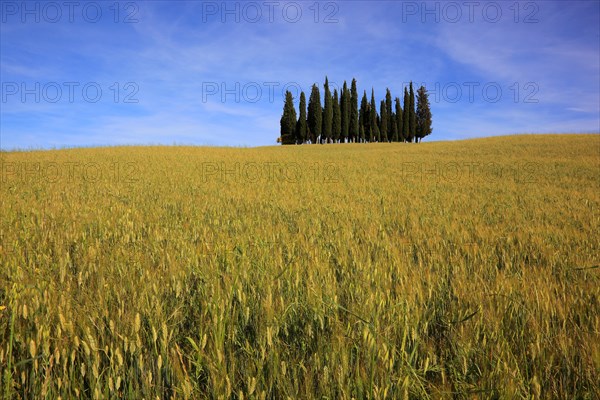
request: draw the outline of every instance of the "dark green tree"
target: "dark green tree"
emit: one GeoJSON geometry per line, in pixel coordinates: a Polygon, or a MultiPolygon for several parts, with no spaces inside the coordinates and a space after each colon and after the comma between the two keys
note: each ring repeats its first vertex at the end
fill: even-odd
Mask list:
{"type": "Polygon", "coordinates": [[[333,111],[333,100],[332,95],[329,88],[328,78],[326,77],[324,85],[324,100],[323,123],[322,138],[321,142],[326,142],[332,138],[333,111]]]}
{"type": "Polygon", "coordinates": [[[416,141],[419,142],[423,138],[431,134],[432,130],[432,116],[429,102],[428,98],[428,94],[424,86],[422,86],[418,89],[417,94],[416,119],[416,141]]]}
{"type": "Polygon", "coordinates": [[[385,100],[381,100],[380,107],[380,122],[379,126],[380,132],[380,141],[384,142],[388,142],[388,121],[389,119],[385,100]]]}
{"type": "Polygon", "coordinates": [[[367,135],[369,131],[369,117],[370,119],[369,110],[369,104],[367,99],[366,90],[365,90],[362,98],[361,103],[359,118],[360,134],[360,141],[363,142],[367,139],[367,135]]]}
{"type": "Polygon", "coordinates": [[[322,109],[319,89],[317,85],[313,84],[309,100],[308,111],[308,120],[307,118],[309,133],[310,131],[310,139],[313,144],[317,142],[317,138],[321,135],[322,123],[322,109]]]}
{"type": "Polygon", "coordinates": [[[290,91],[286,91],[284,107],[283,114],[280,121],[280,126],[281,140],[283,145],[290,144],[294,144],[295,140],[296,114],[293,101],[293,97],[290,91]]]}
{"type": "Polygon", "coordinates": [[[358,100],[358,95],[357,90],[356,79],[353,78],[351,85],[350,95],[349,116],[349,127],[348,134],[350,141],[357,141],[357,139],[360,135],[359,128],[358,100]]]}
{"type": "Polygon", "coordinates": [[[307,125],[306,102],[305,94],[302,90],[300,97],[299,110],[299,117],[296,126],[296,143],[305,143],[308,139],[307,135],[308,131],[307,125]]]}
{"type": "Polygon", "coordinates": [[[411,141],[416,138],[416,122],[415,103],[415,99],[412,82],[410,82],[410,88],[409,92],[410,102],[410,112],[409,114],[410,118],[409,125],[409,129],[411,141]]]}
{"type": "Polygon", "coordinates": [[[400,98],[396,97],[395,100],[395,112],[396,116],[395,123],[397,131],[397,141],[401,142],[402,140],[403,142],[403,135],[402,131],[403,127],[403,111],[400,102],[400,98]]]}
{"type": "Polygon", "coordinates": [[[393,129],[394,121],[392,117],[393,114],[392,97],[390,90],[387,87],[386,91],[385,106],[386,104],[387,126],[387,133],[389,137],[393,136],[393,129]]]}
{"type": "Polygon", "coordinates": [[[335,144],[340,140],[342,127],[341,124],[341,107],[339,101],[337,89],[334,89],[333,100],[333,110],[332,133],[332,138],[335,144]]]}
{"type": "Polygon", "coordinates": [[[398,140],[398,135],[396,119],[396,115],[393,111],[389,119],[392,121],[391,125],[390,142],[397,142],[398,140]]]}
{"type": "Polygon", "coordinates": [[[343,144],[349,137],[350,115],[350,93],[348,89],[346,81],[344,81],[340,102],[341,120],[341,136],[340,140],[343,144]]]}
{"type": "Polygon", "coordinates": [[[404,104],[402,123],[403,121],[403,130],[402,128],[403,136],[403,141],[408,142],[410,138],[409,123],[410,117],[409,113],[410,107],[410,102],[409,97],[408,90],[405,86],[404,91],[404,101],[403,106],[404,104]]]}
{"type": "Polygon", "coordinates": [[[370,133],[369,137],[371,142],[376,141],[380,141],[380,133],[378,128],[377,119],[378,115],[375,100],[374,94],[374,90],[372,87],[372,93],[370,107],[370,133]]]}

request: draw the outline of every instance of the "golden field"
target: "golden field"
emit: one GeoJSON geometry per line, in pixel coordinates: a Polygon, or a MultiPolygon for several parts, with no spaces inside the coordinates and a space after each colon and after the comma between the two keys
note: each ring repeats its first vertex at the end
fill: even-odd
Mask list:
{"type": "Polygon", "coordinates": [[[600,388],[600,135],[522,135],[452,142],[317,145],[253,148],[163,147],[112,147],[0,153],[2,169],[0,193],[0,361],[2,398],[92,398],[295,399],[474,398],[529,399],[533,398],[598,399],[600,388]]]}

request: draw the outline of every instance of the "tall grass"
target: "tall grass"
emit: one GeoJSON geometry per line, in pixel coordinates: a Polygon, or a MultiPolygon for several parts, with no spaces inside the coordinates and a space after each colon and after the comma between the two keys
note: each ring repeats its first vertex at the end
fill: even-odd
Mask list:
{"type": "Polygon", "coordinates": [[[600,135],[545,135],[505,137],[446,143],[298,146],[249,149],[170,147],[79,149],[41,152],[1,153],[0,361],[3,398],[234,398],[238,399],[333,398],[598,398],[600,394],[600,234],[600,135]]]}

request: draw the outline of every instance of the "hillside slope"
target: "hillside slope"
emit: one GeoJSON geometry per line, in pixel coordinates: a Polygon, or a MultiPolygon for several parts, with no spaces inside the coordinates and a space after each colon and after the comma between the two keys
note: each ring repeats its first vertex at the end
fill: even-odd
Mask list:
{"type": "Polygon", "coordinates": [[[0,360],[5,398],[76,397],[127,398],[287,398],[432,398],[475,395],[504,398],[598,398],[600,374],[600,135],[525,135],[452,142],[283,146],[258,148],[124,147],[0,153],[2,177],[0,192],[0,360]]]}

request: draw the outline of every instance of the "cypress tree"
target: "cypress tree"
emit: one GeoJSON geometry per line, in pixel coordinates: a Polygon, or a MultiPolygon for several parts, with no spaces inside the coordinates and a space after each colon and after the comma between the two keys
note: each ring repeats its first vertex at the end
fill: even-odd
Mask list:
{"type": "Polygon", "coordinates": [[[320,143],[326,143],[325,136],[324,131],[325,133],[325,120],[324,116],[325,112],[325,107],[323,107],[322,110],[322,122],[321,133],[321,137],[319,140],[320,143]]]}
{"type": "Polygon", "coordinates": [[[342,88],[339,93],[339,97],[340,117],[340,131],[339,142],[342,143],[344,142],[344,134],[343,130],[344,124],[344,120],[345,100],[344,87],[346,84],[345,80],[342,88]]]}
{"type": "Polygon", "coordinates": [[[369,106],[366,93],[365,89],[361,102],[359,118],[360,134],[360,141],[364,142],[367,138],[366,136],[369,130],[368,128],[369,124],[369,114],[368,110],[369,106]]]}
{"type": "Polygon", "coordinates": [[[393,111],[389,119],[391,122],[391,126],[390,141],[393,142],[398,142],[398,137],[397,122],[396,123],[397,118],[396,115],[393,111]]]}
{"type": "Polygon", "coordinates": [[[410,138],[409,123],[410,115],[409,117],[410,104],[408,91],[406,87],[404,89],[404,99],[403,122],[403,130],[402,128],[403,136],[403,141],[408,142],[410,138]]]}
{"type": "Polygon", "coordinates": [[[329,88],[328,78],[326,76],[324,87],[324,100],[323,123],[322,138],[321,142],[325,141],[326,142],[332,138],[333,111],[333,102],[332,95],[329,88]]]}
{"type": "Polygon", "coordinates": [[[350,116],[350,93],[348,90],[346,81],[344,81],[340,102],[341,120],[341,139],[340,137],[342,143],[347,140],[349,136],[350,116]]]}
{"type": "Polygon", "coordinates": [[[322,111],[319,88],[316,84],[313,84],[309,100],[308,111],[308,127],[310,134],[310,139],[312,144],[316,143],[317,139],[321,134],[322,122],[322,111]]]}
{"type": "Polygon", "coordinates": [[[397,141],[401,142],[402,140],[403,142],[403,135],[402,131],[403,127],[403,111],[400,102],[400,98],[396,96],[395,101],[396,118],[395,122],[397,131],[397,141]]]}
{"type": "Polygon", "coordinates": [[[370,141],[376,141],[374,140],[380,141],[380,133],[378,128],[377,119],[378,115],[374,95],[374,90],[372,87],[372,93],[370,107],[370,136],[370,141]]]}
{"type": "Polygon", "coordinates": [[[299,111],[299,116],[298,121],[296,125],[296,139],[297,143],[304,143],[308,140],[307,129],[306,101],[305,93],[302,91],[300,96],[299,111]]]}
{"type": "Polygon", "coordinates": [[[337,89],[334,89],[333,100],[333,110],[332,133],[332,137],[335,144],[340,140],[342,127],[341,124],[341,109],[339,101],[337,89]]]}
{"type": "Polygon", "coordinates": [[[388,142],[388,124],[389,118],[388,116],[386,102],[383,100],[381,100],[380,107],[380,123],[379,125],[381,141],[384,142],[388,142]]]}
{"type": "Polygon", "coordinates": [[[411,142],[414,137],[416,140],[416,122],[415,103],[415,99],[412,82],[410,82],[410,89],[409,93],[410,99],[410,112],[409,114],[410,118],[409,125],[409,129],[411,140],[411,142]]]}
{"type": "Polygon", "coordinates": [[[281,140],[283,145],[290,144],[294,144],[295,142],[294,138],[295,134],[296,118],[296,113],[293,102],[293,97],[290,91],[286,91],[285,99],[284,108],[283,114],[280,121],[280,126],[281,140]]]}
{"type": "Polygon", "coordinates": [[[359,128],[358,100],[358,95],[357,90],[356,79],[353,78],[351,85],[350,97],[349,114],[349,125],[348,134],[350,141],[357,141],[357,139],[360,135],[359,128]]]}
{"type": "Polygon", "coordinates": [[[387,88],[386,91],[386,96],[385,100],[387,119],[387,132],[388,136],[393,136],[393,129],[394,121],[392,117],[393,113],[392,104],[392,97],[389,88],[387,88]]]}
{"type": "Polygon", "coordinates": [[[428,94],[424,86],[422,86],[418,89],[417,94],[416,119],[416,137],[418,141],[428,135],[432,133],[432,116],[429,102],[428,98],[428,94]]]}

